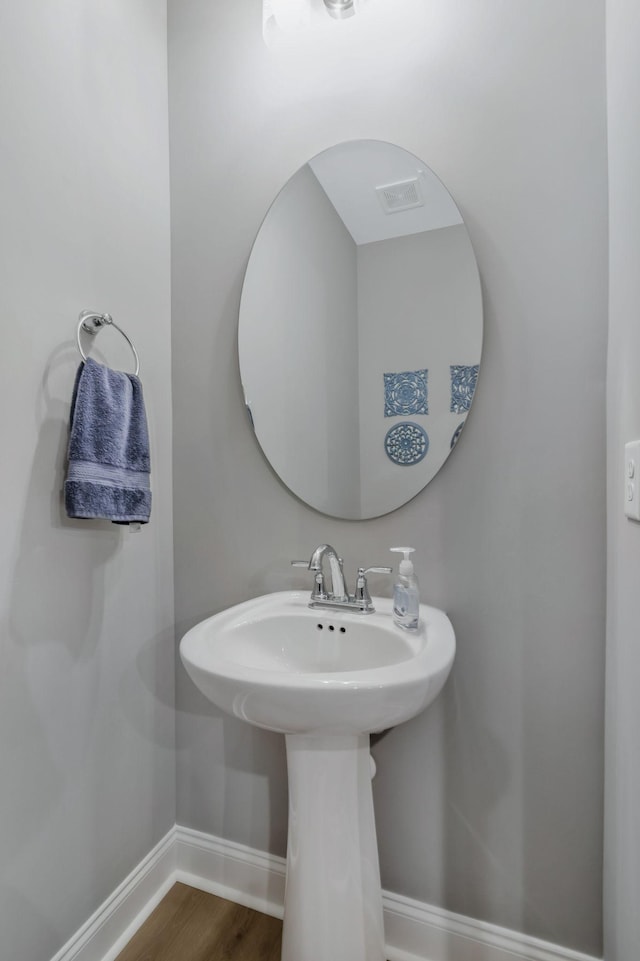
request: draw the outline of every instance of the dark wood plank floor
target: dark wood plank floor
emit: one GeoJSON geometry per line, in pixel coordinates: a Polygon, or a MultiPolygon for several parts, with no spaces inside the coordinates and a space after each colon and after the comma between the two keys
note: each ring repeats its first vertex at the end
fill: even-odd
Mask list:
{"type": "Polygon", "coordinates": [[[282,925],[281,921],[177,882],[119,955],[116,961],[280,961],[282,925]]]}

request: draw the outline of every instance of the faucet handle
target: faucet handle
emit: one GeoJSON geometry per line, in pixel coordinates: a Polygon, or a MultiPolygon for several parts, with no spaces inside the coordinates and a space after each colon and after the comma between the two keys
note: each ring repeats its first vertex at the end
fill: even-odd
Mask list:
{"type": "Polygon", "coordinates": [[[312,601],[321,600],[326,600],[328,597],[325,586],[324,575],[322,571],[315,572],[314,587],[311,597],[312,601]]]}
{"type": "Polygon", "coordinates": [[[377,573],[392,573],[391,567],[370,567],[366,569],[359,567],[357,573],[356,588],[354,596],[354,601],[359,604],[364,612],[374,612],[366,578],[367,574],[372,572],[377,573]]]}
{"type": "Polygon", "coordinates": [[[321,569],[312,567],[308,561],[300,560],[292,560],[290,563],[292,567],[302,568],[315,573],[314,586],[311,597],[312,601],[317,600],[327,600],[327,595],[324,582],[324,575],[321,569]]]}

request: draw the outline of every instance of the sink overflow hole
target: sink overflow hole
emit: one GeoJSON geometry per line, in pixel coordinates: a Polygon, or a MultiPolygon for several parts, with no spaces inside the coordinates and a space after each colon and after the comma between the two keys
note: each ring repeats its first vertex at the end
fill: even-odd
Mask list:
{"type": "MultiPolygon", "coordinates": [[[[317,623],[317,629],[319,630],[323,630],[325,626],[321,623],[317,623]]],[[[332,632],[336,629],[334,625],[329,625],[328,630],[332,632]]],[[[343,626],[339,628],[340,633],[346,633],[346,628],[343,626]]]]}

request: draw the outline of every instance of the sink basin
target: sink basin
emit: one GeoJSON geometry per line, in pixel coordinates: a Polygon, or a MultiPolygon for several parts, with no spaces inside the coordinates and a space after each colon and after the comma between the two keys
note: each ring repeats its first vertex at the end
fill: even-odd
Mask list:
{"type": "Polygon", "coordinates": [[[386,958],[380,880],[371,783],[369,733],[392,727],[418,714],[434,700],[447,679],[455,653],[455,636],[445,613],[421,604],[419,631],[408,633],[393,624],[390,599],[374,598],[375,613],[308,608],[309,593],[289,591],[264,596],[240,604],[200,622],[181,639],[180,651],[184,666],[196,685],[216,706],[256,726],[285,734],[289,790],[289,821],[282,961],[382,961],[386,958]]]}
{"type": "Polygon", "coordinates": [[[308,593],[290,591],[272,594],[247,601],[209,618],[192,628],[183,638],[179,649],[185,668],[198,687],[218,707],[257,726],[284,733],[357,734],[383,730],[414,717],[437,696],[447,677],[455,654],[455,638],[449,619],[440,611],[421,604],[419,632],[409,633],[393,624],[390,599],[374,598],[375,614],[361,614],[351,611],[313,610],[308,607],[308,593]]]}

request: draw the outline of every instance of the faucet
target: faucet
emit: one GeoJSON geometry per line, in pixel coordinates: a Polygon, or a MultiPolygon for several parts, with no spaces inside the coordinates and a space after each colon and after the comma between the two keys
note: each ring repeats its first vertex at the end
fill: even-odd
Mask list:
{"type": "Polygon", "coordinates": [[[328,595],[332,600],[338,603],[344,603],[347,599],[343,570],[343,560],[338,556],[336,550],[330,545],[324,544],[317,547],[314,551],[308,565],[309,570],[324,575],[323,565],[325,557],[328,560],[331,574],[331,591],[328,595]]]}
{"type": "Polygon", "coordinates": [[[355,594],[350,595],[346,588],[343,571],[343,561],[331,545],[321,544],[313,552],[310,561],[292,561],[291,566],[304,567],[315,573],[315,583],[308,607],[317,608],[350,609],[361,613],[373,613],[374,611],[367,585],[366,574],[370,572],[391,573],[391,567],[382,567],[358,568],[355,594]],[[326,590],[325,581],[324,563],[325,557],[329,563],[331,578],[331,591],[326,590]]]}

